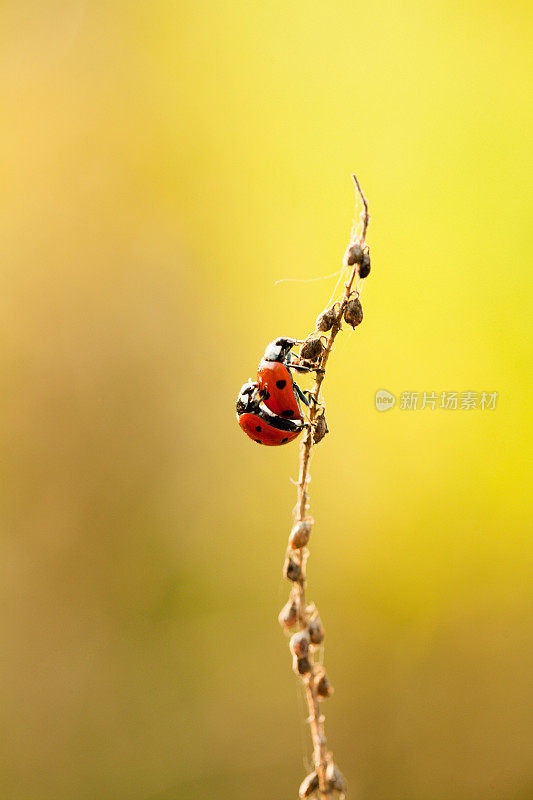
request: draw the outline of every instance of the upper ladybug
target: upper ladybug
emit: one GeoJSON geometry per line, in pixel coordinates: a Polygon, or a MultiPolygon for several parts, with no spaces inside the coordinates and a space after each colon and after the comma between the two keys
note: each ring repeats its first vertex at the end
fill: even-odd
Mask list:
{"type": "Polygon", "coordinates": [[[269,343],[259,364],[257,378],[261,399],[270,411],[283,418],[301,421],[302,415],[298,397],[305,400],[300,390],[294,382],[289,368],[292,358],[291,349],[298,341],[285,337],[280,337],[269,343]]]}

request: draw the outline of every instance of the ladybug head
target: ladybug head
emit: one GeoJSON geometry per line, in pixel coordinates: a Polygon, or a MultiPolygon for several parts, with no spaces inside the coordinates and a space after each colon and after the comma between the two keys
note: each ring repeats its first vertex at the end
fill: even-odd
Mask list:
{"type": "Polygon", "coordinates": [[[285,362],[289,360],[292,347],[297,343],[297,340],[286,337],[280,337],[270,342],[265,351],[264,358],[267,361],[274,361],[285,362]]]}
{"type": "Polygon", "coordinates": [[[249,411],[258,404],[258,400],[253,396],[257,389],[257,383],[249,381],[243,385],[239,393],[236,404],[236,410],[239,415],[248,411],[249,411]]]}

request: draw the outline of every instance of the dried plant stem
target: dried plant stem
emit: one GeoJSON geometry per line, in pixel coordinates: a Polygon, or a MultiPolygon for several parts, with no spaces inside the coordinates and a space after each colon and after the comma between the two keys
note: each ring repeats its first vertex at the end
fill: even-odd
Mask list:
{"type": "Polygon", "coordinates": [[[324,724],[325,718],[320,712],[319,702],[314,681],[314,667],[308,678],[306,689],[306,693],[310,714],[310,726],[313,744],[315,768],[318,774],[320,798],[327,798],[330,793],[326,778],[327,742],[324,729],[324,724]]]}
{"type": "MultiPolygon", "coordinates": [[[[336,338],[340,330],[345,307],[349,300],[354,282],[358,274],[358,264],[354,264],[344,287],[344,292],[317,369],[314,385],[310,393],[309,422],[300,452],[297,505],[295,511],[295,522],[307,521],[311,526],[308,485],[309,481],[309,468],[314,441],[313,436],[314,422],[321,407],[320,394],[326,371],[326,366],[336,338]]],[[[329,800],[333,792],[325,773],[332,756],[328,752],[324,725],[325,719],[320,709],[319,697],[317,691],[317,667],[312,661],[310,671],[301,676],[304,683],[309,710],[309,721],[313,744],[314,764],[318,779],[318,793],[321,800],[329,800]]],[[[309,552],[305,546],[295,552],[300,568],[300,575],[294,586],[293,595],[297,602],[299,626],[302,631],[308,627],[310,619],[309,609],[306,605],[306,565],[309,552]]],[[[367,202],[355,175],[353,179],[363,204],[360,231],[358,235],[354,226],[349,243],[364,246],[369,219],[367,202]]]]}

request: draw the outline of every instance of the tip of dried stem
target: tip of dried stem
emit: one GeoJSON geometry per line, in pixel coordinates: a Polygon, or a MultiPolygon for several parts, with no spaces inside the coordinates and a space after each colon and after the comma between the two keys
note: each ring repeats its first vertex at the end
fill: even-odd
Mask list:
{"type": "Polygon", "coordinates": [[[354,182],[358,192],[360,195],[364,206],[367,211],[368,208],[368,204],[360,185],[360,184],[355,173],[352,173],[352,178],[354,182]]]}
{"type": "Polygon", "coordinates": [[[360,196],[364,207],[364,211],[361,215],[363,225],[363,229],[360,238],[362,243],[366,236],[366,232],[369,222],[368,203],[359,183],[359,182],[355,173],[352,173],[352,178],[356,187],[356,189],[360,196]]]}

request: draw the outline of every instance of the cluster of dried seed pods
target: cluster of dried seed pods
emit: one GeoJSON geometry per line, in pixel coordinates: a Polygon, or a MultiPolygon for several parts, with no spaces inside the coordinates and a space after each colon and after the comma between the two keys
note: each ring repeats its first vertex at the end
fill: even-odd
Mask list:
{"type": "Polygon", "coordinates": [[[309,395],[309,408],[307,432],[300,448],[300,466],[298,484],[298,498],[283,569],[284,576],[291,584],[290,596],[279,615],[279,623],[290,637],[289,646],[293,661],[293,670],[303,682],[309,708],[309,721],[313,742],[314,769],[301,783],[298,797],[328,800],[334,796],[344,800],[347,791],[346,782],[328,750],[324,728],[324,716],[320,709],[320,703],[334,693],[324,667],[316,657],[326,635],[315,605],[306,601],[306,566],[308,555],[308,545],[313,527],[308,495],[309,467],[312,447],[323,439],[328,432],[321,395],[321,386],[324,379],[326,366],[335,338],[341,329],[343,320],[354,329],[362,322],[363,313],[358,291],[352,288],[356,278],[366,278],[370,271],[370,255],[365,240],[369,218],[366,200],[354,174],[353,179],[364,206],[359,231],[354,227],[343,261],[344,267],[350,269],[342,298],[326,309],[317,317],[314,332],[307,337],[300,349],[300,365],[316,374],[314,386],[309,395]]]}
{"type": "MultiPolygon", "coordinates": [[[[343,306],[342,318],[354,329],[363,321],[363,310],[357,291],[352,293],[343,306]]],[[[333,326],[337,326],[337,330],[340,330],[340,322],[338,319],[338,310],[339,304],[337,303],[330,308],[325,310],[317,317],[316,324],[317,331],[326,331],[331,330],[333,326]]]]}
{"type": "MultiPolygon", "coordinates": [[[[279,623],[290,636],[289,645],[293,660],[293,670],[304,682],[310,705],[313,710],[310,722],[318,726],[323,719],[318,704],[332,695],[334,690],[329,681],[325,668],[317,662],[316,655],[324,640],[325,633],[321,619],[314,604],[305,602],[305,568],[308,552],[306,546],[309,541],[314,521],[309,516],[295,522],[291,530],[283,572],[285,578],[292,583],[291,593],[288,601],[279,614],[279,623]]],[[[321,798],[336,791],[343,798],[345,789],[341,790],[341,783],[328,774],[330,754],[324,753],[323,758],[319,759],[314,771],[302,783],[300,789],[300,798],[311,798],[319,791],[321,798]]]]}

